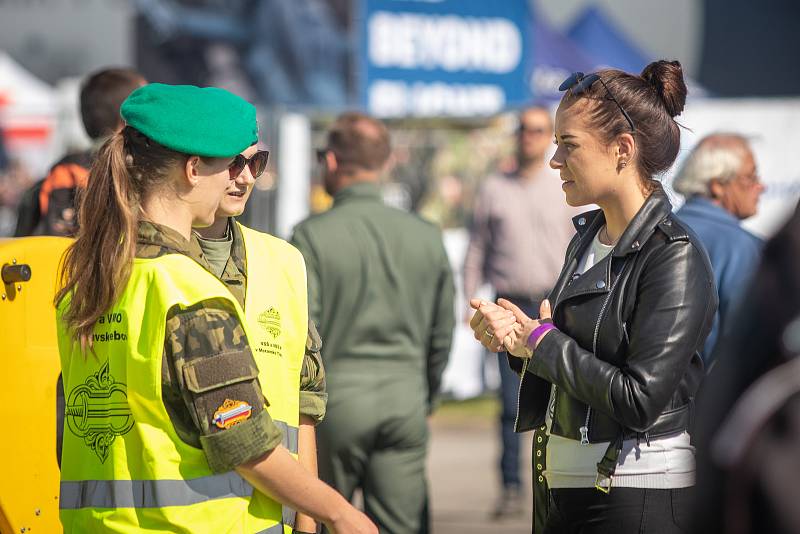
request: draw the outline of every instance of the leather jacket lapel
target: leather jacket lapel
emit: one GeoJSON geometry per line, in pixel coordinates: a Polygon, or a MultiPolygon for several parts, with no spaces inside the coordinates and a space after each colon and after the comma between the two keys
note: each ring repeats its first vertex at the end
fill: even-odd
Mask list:
{"type": "MultiPolygon", "coordinates": [[[[570,299],[582,295],[608,293],[611,283],[611,255],[608,255],[586,272],[580,275],[572,275],[571,280],[562,291],[558,299],[558,304],[570,299]]],[[[578,258],[575,263],[580,265],[580,258],[578,258]]]]}
{"type": "Polygon", "coordinates": [[[594,210],[578,216],[572,219],[578,235],[578,240],[570,249],[560,276],[551,294],[550,299],[554,318],[558,306],[566,299],[576,295],[591,292],[588,287],[573,288],[581,278],[575,274],[581,260],[596,234],[605,222],[603,210],[594,210]]]}
{"type": "Polygon", "coordinates": [[[660,184],[647,199],[623,233],[613,251],[591,269],[582,275],[574,275],[580,263],[596,234],[605,223],[605,218],[601,209],[582,214],[574,218],[573,222],[579,236],[579,241],[572,249],[566,260],[565,265],[550,297],[553,308],[554,318],[558,306],[564,301],[580,295],[608,293],[612,282],[612,262],[614,258],[620,258],[639,251],[653,233],[657,224],[671,212],[671,204],[660,184]]]}
{"type": "Polygon", "coordinates": [[[660,183],[651,194],[628,225],[611,254],[616,257],[622,257],[639,251],[653,233],[658,223],[672,212],[672,206],[660,183]]]}

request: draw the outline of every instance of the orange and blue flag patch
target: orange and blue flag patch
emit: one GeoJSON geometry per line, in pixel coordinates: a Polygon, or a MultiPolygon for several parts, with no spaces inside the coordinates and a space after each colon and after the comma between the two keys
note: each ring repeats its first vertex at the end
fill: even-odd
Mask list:
{"type": "Polygon", "coordinates": [[[252,413],[252,406],[243,401],[226,399],[222,405],[215,412],[212,421],[216,426],[223,429],[227,429],[236,424],[248,419],[252,413]]]}

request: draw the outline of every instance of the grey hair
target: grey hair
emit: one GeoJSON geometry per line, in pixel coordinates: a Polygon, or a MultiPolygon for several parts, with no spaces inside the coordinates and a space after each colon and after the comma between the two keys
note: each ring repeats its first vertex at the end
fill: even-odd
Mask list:
{"type": "Polygon", "coordinates": [[[710,183],[713,178],[723,183],[732,179],[738,174],[745,159],[751,150],[748,139],[743,135],[732,133],[714,133],[703,138],[696,146],[684,162],[673,183],[673,189],[688,198],[695,195],[710,196],[710,183]]]}

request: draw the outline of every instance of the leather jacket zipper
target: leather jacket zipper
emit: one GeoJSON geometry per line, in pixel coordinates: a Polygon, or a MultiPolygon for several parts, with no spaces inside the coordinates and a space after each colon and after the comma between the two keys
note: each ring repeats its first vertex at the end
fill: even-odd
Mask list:
{"type": "MultiPolygon", "coordinates": [[[[515,432],[518,428],[519,422],[520,406],[521,392],[526,371],[530,361],[530,359],[524,359],[522,370],[520,376],[520,382],[518,388],[516,411],[514,427],[515,432]]],[[[580,275],[573,274],[567,284],[568,286],[573,281],[579,277],[580,275]]],[[[551,311],[554,317],[558,303],[556,302],[551,311]]],[[[552,394],[555,395],[555,390],[552,394]]]]}
{"type": "MultiPolygon", "coordinates": [[[[601,307],[595,327],[593,337],[592,353],[596,355],[597,353],[597,342],[601,323],[606,309],[613,295],[614,290],[618,282],[621,277],[622,271],[620,271],[620,275],[612,282],[607,296],[601,307]]],[[[580,442],[583,445],[587,445],[590,443],[588,438],[589,430],[589,424],[592,410],[591,406],[588,406],[584,423],[585,424],[578,429],[581,437],[580,442]]]]}
{"type": "Polygon", "coordinates": [[[591,407],[588,407],[585,420],[584,425],[579,428],[580,436],[580,445],[589,445],[588,432],[588,427],[591,414],[591,407]]]}
{"type": "Polygon", "coordinates": [[[518,430],[520,409],[520,404],[521,392],[524,379],[525,375],[530,359],[525,359],[523,363],[518,390],[517,400],[516,413],[514,425],[514,430],[517,431],[518,430]]]}

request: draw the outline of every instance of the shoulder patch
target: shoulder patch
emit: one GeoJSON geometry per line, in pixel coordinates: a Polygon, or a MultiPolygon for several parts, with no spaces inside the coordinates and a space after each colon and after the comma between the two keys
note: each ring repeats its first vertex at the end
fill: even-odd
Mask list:
{"type": "Polygon", "coordinates": [[[222,429],[227,429],[245,420],[249,419],[252,413],[252,406],[244,401],[226,399],[222,405],[215,412],[212,421],[216,426],[222,429]]]}

